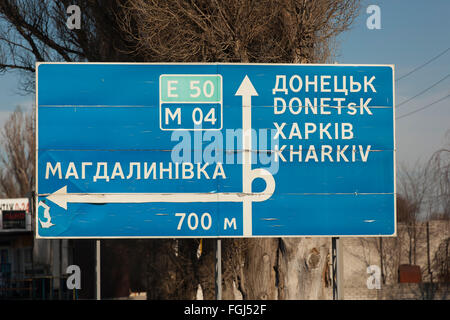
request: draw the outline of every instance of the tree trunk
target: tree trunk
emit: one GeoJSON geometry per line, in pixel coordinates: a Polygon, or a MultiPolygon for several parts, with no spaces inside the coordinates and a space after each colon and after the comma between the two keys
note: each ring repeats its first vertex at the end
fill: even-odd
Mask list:
{"type": "Polygon", "coordinates": [[[277,280],[278,250],[279,240],[276,238],[265,239],[255,238],[246,240],[248,241],[244,256],[245,257],[243,271],[244,280],[241,285],[242,289],[243,298],[253,300],[273,300],[278,298],[277,284],[277,280]]]}
{"type": "MultiPolygon", "coordinates": [[[[255,300],[276,299],[324,299],[324,271],[328,266],[330,247],[330,238],[298,238],[255,238],[246,240],[246,247],[243,251],[243,264],[242,271],[239,277],[239,286],[243,299],[255,300]]],[[[233,299],[233,294],[227,297],[233,299]]]]}
{"type": "Polygon", "coordinates": [[[196,277],[202,289],[203,295],[203,300],[211,300],[215,299],[215,247],[216,239],[202,239],[202,244],[201,255],[195,268],[196,277]]]}
{"type": "Polygon", "coordinates": [[[147,300],[164,300],[183,299],[190,300],[195,299],[197,288],[192,256],[196,251],[194,240],[185,239],[176,241],[165,239],[153,239],[149,241],[148,270],[148,279],[147,300]]]}
{"type": "Polygon", "coordinates": [[[320,299],[324,299],[324,281],[323,277],[325,268],[328,268],[328,259],[330,251],[330,238],[282,238],[280,242],[280,249],[278,270],[280,282],[278,289],[280,299],[298,299],[303,300],[312,299],[316,300],[320,299]]]}

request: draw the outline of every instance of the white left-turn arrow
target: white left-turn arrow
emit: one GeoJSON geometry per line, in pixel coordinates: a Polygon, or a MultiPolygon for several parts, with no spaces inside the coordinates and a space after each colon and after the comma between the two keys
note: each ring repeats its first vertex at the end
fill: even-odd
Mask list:
{"type": "Polygon", "coordinates": [[[46,198],[59,206],[67,210],[67,203],[93,203],[97,204],[114,203],[141,203],[164,202],[176,202],[180,203],[203,202],[242,202],[247,199],[257,202],[266,200],[270,198],[274,191],[275,186],[273,181],[267,184],[266,188],[263,192],[246,194],[247,193],[67,193],[67,186],[63,187],[51,194],[46,198]]]}

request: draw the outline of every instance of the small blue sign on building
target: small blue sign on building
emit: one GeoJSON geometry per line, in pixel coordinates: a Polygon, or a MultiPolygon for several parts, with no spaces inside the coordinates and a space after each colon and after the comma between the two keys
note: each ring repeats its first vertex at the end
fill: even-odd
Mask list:
{"type": "Polygon", "coordinates": [[[263,64],[57,63],[38,63],[36,72],[37,200],[36,235],[40,238],[136,238],[328,236],[391,236],[396,234],[394,95],[394,67],[390,65],[263,64]]]}

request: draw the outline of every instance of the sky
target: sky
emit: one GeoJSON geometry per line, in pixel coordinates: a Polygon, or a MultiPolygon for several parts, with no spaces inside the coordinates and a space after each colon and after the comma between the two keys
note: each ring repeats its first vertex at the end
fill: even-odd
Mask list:
{"type": "MultiPolygon", "coordinates": [[[[443,79],[440,83],[408,102],[396,108],[396,117],[400,117],[408,113],[428,105],[450,94],[450,50],[425,66],[403,78],[401,77],[440,54],[450,47],[450,20],[448,16],[450,9],[450,0],[390,0],[380,1],[362,1],[361,13],[350,30],[344,33],[338,38],[339,46],[336,62],[343,63],[395,64],[396,89],[396,105],[413,97],[443,79]],[[380,8],[381,29],[369,29],[366,24],[367,20],[372,14],[365,11],[371,5],[376,5],[380,8]]],[[[423,162],[429,159],[433,152],[450,143],[450,97],[421,111],[396,120],[396,131],[397,163],[411,166],[419,162],[423,162]]]]}
{"type": "MultiPolygon", "coordinates": [[[[450,0],[368,0],[363,0],[360,14],[350,29],[339,36],[336,58],[336,63],[367,64],[394,64],[397,79],[450,48],[450,20],[448,16],[450,9],[450,0]],[[380,9],[381,29],[369,29],[365,23],[372,14],[365,11],[369,5],[377,5],[380,9]]],[[[428,160],[432,153],[450,142],[450,97],[421,111],[396,120],[397,163],[410,166],[428,160]]],[[[396,108],[396,116],[400,117],[412,111],[419,109],[444,97],[450,93],[450,49],[445,54],[404,78],[396,81],[396,104],[399,104],[423,91],[443,78],[444,80],[409,102],[396,108]]],[[[19,89],[20,73],[9,72],[0,75],[0,127],[2,127],[9,114],[19,105],[27,111],[33,106],[34,96],[21,93],[19,89]]]]}
{"type": "Polygon", "coordinates": [[[17,71],[15,72],[7,72],[0,75],[0,128],[3,128],[5,122],[9,116],[11,112],[15,110],[19,106],[24,110],[30,110],[34,104],[34,95],[26,94],[19,89],[21,74],[17,71]]]}

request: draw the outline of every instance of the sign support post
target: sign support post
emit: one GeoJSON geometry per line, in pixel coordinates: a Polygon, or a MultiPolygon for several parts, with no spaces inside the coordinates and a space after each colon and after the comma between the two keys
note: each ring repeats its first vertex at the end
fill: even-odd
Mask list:
{"type": "Polygon", "coordinates": [[[101,250],[101,242],[100,240],[96,240],[96,300],[101,300],[101,254],[100,256],[101,250]]]}
{"type": "Polygon", "coordinates": [[[215,290],[216,300],[222,300],[222,256],[221,243],[221,239],[217,239],[216,244],[216,251],[215,272],[215,290]]]}
{"type": "Polygon", "coordinates": [[[332,237],[332,254],[333,288],[333,300],[343,300],[344,298],[343,270],[343,255],[342,240],[338,237],[332,237]]]}

